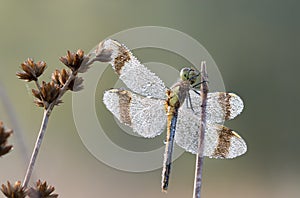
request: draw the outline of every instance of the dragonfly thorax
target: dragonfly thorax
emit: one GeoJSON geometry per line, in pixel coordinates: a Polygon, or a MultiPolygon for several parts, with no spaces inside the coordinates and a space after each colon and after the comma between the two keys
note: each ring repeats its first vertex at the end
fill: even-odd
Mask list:
{"type": "Polygon", "coordinates": [[[186,80],[184,81],[180,81],[174,84],[171,88],[172,89],[167,90],[167,99],[166,101],[168,106],[169,106],[173,107],[178,108],[183,104],[185,100],[188,95],[188,93],[190,89],[190,82],[186,80]]]}

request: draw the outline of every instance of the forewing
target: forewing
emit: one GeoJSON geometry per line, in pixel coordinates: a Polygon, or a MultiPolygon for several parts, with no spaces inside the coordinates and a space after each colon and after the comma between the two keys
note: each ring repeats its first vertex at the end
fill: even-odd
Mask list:
{"type": "MultiPolygon", "coordinates": [[[[213,93],[208,93],[207,104],[206,113],[207,111],[207,122],[210,123],[222,123],[226,120],[229,120],[234,118],[242,112],[244,106],[243,103],[242,99],[240,97],[233,93],[219,92],[211,92],[213,93]]],[[[194,111],[194,114],[199,115],[200,115],[201,107],[201,96],[192,91],[190,91],[190,95],[192,104],[192,107],[194,111]]],[[[191,108],[186,106],[188,105],[183,104],[181,108],[185,111],[191,108]]]]}
{"type": "Polygon", "coordinates": [[[100,43],[96,51],[97,57],[100,57],[99,60],[104,60],[104,62],[109,62],[112,66],[115,71],[119,76],[119,77],[126,85],[130,89],[134,92],[144,96],[149,96],[162,99],[166,98],[165,94],[166,88],[162,80],[141,63],[132,53],[126,46],[116,41],[111,39],[107,39],[100,43]]]}
{"type": "MultiPolygon", "coordinates": [[[[213,158],[234,158],[241,155],[245,153],[247,149],[246,143],[237,133],[226,127],[221,125],[211,123],[207,123],[206,132],[204,142],[204,155],[213,158]]],[[[198,144],[200,127],[200,120],[199,116],[195,115],[192,110],[188,109],[185,111],[180,110],[179,113],[177,123],[175,138],[176,143],[187,151],[196,154],[198,151],[198,144]]]]}
{"type": "Polygon", "coordinates": [[[132,127],[133,131],[144,137],[151,138],[156,136],[160,134],[164,131],[166,124],[166,115],[164,107],[164,100],[150,98],[141,96],[133,93],[127,90],[119,89],[112,89],[105,92],[103,99],[104,103],[109,111],[111,111],[116,118],[122,123],[126,124],[128,126],[132,127]]]}

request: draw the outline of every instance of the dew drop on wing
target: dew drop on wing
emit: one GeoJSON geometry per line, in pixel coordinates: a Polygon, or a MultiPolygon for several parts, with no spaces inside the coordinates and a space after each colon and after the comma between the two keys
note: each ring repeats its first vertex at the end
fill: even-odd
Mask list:
{"type": "Polygon", "coordinates": [[[142,85],[142,87],[141,87],[143,92],[145,92],[146,88],[147,90],[146,85],[142,85]]]}
{"type": "Polygon", "coordinates": [[[150,95],[145,96],[150,99],[153,99],[154,97],[150,95]]]}
{"type": "Polygon", "coordinates": [[[148,87],[152,86],[153,83],[149,82],[148,82],[146,86],[148,87]]]}

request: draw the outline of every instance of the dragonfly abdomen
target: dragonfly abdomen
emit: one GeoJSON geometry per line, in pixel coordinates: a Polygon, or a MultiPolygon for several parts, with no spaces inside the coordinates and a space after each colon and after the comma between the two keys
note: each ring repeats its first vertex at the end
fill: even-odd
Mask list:
{"type": "Polygon", "coordinates": [[[165,144],[165,149],[163,166],[162,177],[162,191],[166,192],[168,188],[169,181],[170,175],[171,170],[172,158],[173,149],[175,132],[176,128],[176,124],[178,115],[178,108],[174,107],[170,107],[167,113],[168,116],[167,121],[168,122],[167,127],[167,136],[165,144]]]}

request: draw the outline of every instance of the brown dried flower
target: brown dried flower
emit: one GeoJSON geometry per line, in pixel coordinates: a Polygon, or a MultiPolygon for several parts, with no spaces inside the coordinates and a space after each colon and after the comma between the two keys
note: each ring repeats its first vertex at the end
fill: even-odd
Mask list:
{"type": "Polygon", "coordinates": [[[2,121],[0,121],[0,156],[2,156],[6,154],[11,150],[13,146],[11,145],[7,145],[7,141],[8,137],[12,134],[12,130],[6,130],[2,121]]]}
{"type": "Polygon", "coordinates": [[[42,183],[40,180],[38,180],[35,188],[31,188],[28,193],[30,198],[57,198],[58,196],[58,194],[51,194],[54,192],[55,188],[52,186],[48,186],[46,181],[42,183]]]}
{"type": "MultiPolygon", "coordinates": [[[[60,70],[62,71],[56,70],[52,73],[52,81],[61,87],[65,85],[65,84],[69,78],[71,74],[67,71],[64,69],[60,70]]],[[[82,83],[83,83],[83,79],[81,77],[77,77],[76,75],[75,79],[74,79],[69,83],[68,88],[69,90],[74,91],[78,91],[82,89],[83,88],[82,83]]]]}
{"type": "Polygon", "coordinates": [[[62,57],[60,57],[60,61],[72,70],[73,72],[78,71],[79,67],[80,69],[81,64],[86,57],[83,50],[79,49],[76,53],[73,53],[69,51],[67,51],[67,55],[62,57]]]}
{"type": "Polygon", "coordinates": [[[2,185],[2,186],[1,190],[6,197],[11,198],[25,198],[27,194],[27,192],[25,188],[23,187],[22,186],[20,181],[15,182],[14,186],[11,185],[9,181],[7,181],[7,186],[3,184],[2,185]]]}
{"type": "Polygon", "coordinates": [[[40,61],[36,63],[35,63],[33,59],[29,58],[21,64],[21,67],[23,71],[19,72],[16,73],[19,79],[25,80],[29,82],[32,81],[37,81],[38,77],[43,73],[46,67],[46,63],[44,61],[40,61]]]}
{"type": "Polygon", "coordinates": [[[52,74],[52,77],[51,78],[54,83],[58,85],[61,85],[60,80],[60,72],[57,68],[52,74]]]}
{"type": "MultiPolygon", "coordinates": [[[[44,82],[42,82],[41,91],[33,89],[32,88],[32,93],[35,98],[36,98],[34,102],[35,102],[36,105],[40,107],[45,107],[43,108],[47,109],[49,105],[50,104],[56,100],[60,92],[60,88],[59,85],[58,85],[52,81],[48,83],[44,82]]],[[[63,101],[59,100],[54,104],[57,105],[59,104],[63,101]]]]}

